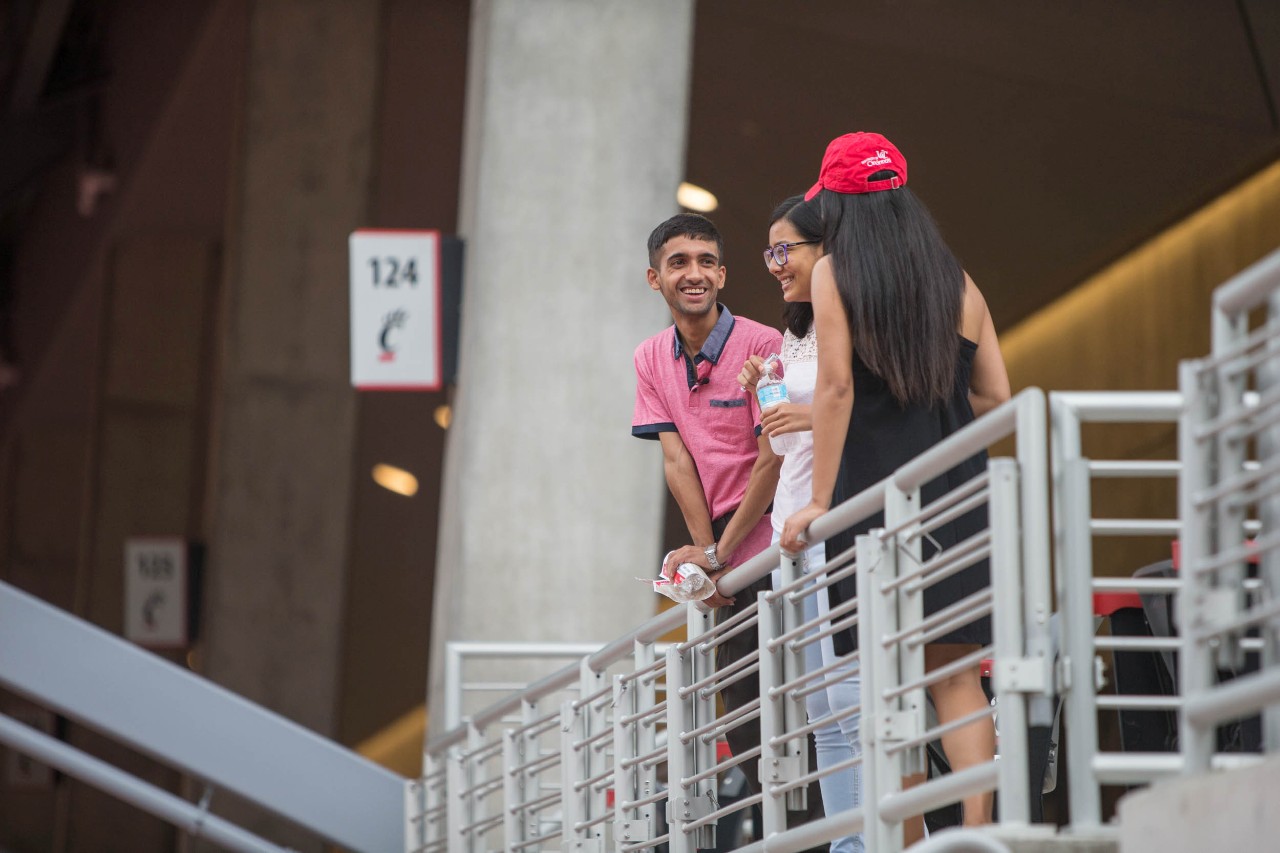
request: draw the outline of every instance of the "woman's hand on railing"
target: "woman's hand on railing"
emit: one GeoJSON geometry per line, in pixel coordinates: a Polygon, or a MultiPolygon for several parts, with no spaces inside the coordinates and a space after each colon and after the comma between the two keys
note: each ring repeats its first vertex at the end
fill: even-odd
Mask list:
{"type": "Polygon", "coordinates": [[[812,522],[827,512],[829,508],[812,501],[809,504],[789,517],[786,521],[780,539],[780,544],[783,549],[793,553],[799,553],[805,551],[810,545],[803,537],[812,522]]]}

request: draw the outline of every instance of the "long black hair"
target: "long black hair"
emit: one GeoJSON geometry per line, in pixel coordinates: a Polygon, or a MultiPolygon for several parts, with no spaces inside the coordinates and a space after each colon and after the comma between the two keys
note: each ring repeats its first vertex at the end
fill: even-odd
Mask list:
{"type": "MultiPolygon", "coordinates": [[[[906,186],[897,189],[847,195],[823,189],[818,198],[824,226],[823,240],[848,317],[854,350],[865,364],[886,382],[891,393],[901,403],[936,404],[953,394],[965,285],[964,272],[925,206],[906,186]]],[[[884,170],[870,177],[872,181],[890,178],[894,173],[884,170]]]]}
{"type": "MultiPolygon", "coordinates": [[[[805,202],[803,195],[796,195],[787,198],[776,206],[769,219],[769,227],[784,219],[794,227],[804,241],[821,241],[823,237],[823,222],[816,205],[805,202]]],[[[783,316],[787,327],[796,338],[803,338],[813,323],[814,316],[812,302],[789,302],[784,304],[783,316]]]]}

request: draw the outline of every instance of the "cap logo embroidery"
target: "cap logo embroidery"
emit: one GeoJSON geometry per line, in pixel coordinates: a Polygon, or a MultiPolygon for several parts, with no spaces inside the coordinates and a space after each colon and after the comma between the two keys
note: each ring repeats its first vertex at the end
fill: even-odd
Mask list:
{"type": "Polygon", "coordinates": [[[870,167],[875,166],[889,165],[893,162],[888,155],[886,150],[877,150],[874,155],[861,161],[862,165],[870,167]]]}

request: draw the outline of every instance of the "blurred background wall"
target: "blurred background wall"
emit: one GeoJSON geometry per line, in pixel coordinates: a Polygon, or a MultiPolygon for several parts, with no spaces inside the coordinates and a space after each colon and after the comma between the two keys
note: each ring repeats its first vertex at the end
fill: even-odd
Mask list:
{"type": "MultiPolygon", "coordinates": [[[[812,184],[825,142],[846,130],[880,129],[907,153],[915,186],[991,304],[1016,388],[1174,388],[1175,360],[1207,349],[1210,289],[1280,244],[1280,10],[1263,0],[1139,4],[1022,2],[963,8],[939,2],[707,0],[654,3],[486,0],[13,0],[0,10],[0,578],[117,633],[123,629],[122,542],[138,534],[177,534],[205,547],[200,629],[190,647],[161,653],[345,745],[367,745],[412,775],[434,651],[448,639],[602,639],[650,616],[655,604],[636,582],[684,532],[662,486],[658,451],[626,436],[632,348],[669,321],[644,281],[646,230],[677,207],[674,184],[686,179],[715,193],[730,275],[723,299],[735,312],[780,325],[781,301],[759,258],[772,205],[812,184]],[[356,394],[347,383],[346,236],[354,227],[435,228],[467,238],[459,384],[440,392],[356,394]],[[377,486],[368,473],[379,462],[413,471],[422,487],[408,499],[377,486]],[[546,595],[590,574],[580,599],[546,595]]],[[[0,750],[0,849],[25,852],[200,849],[160,822],[70,779],[36,773],[0,750]]],[[[196,798],[195,783],[3,691],[0,706],[157,784],[196,798]]],[[[278,842],[318,850],[315,839],[220,794],[213,806],[278,842]]],[[[1167,454],[1171,431],[1088,437],[1100,453],[1167,454]]],[[[1116,517],[1169,511],[1171,491],[1099,495],[1116,517]]],[[[1117,545],[1105,568],[1120,575],[1164,555],[1168,543],[1117,545]]]]}

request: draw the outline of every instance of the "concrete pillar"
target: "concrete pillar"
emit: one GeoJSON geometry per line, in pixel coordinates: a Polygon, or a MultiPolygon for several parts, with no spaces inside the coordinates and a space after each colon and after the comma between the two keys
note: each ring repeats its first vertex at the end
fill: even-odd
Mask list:
{"type": "Polygon", "coordinates": [[[462,346],[458,390],[446,454],[437,572],[430,693],[432,734],[443,731],[441,658],[446,640],[604,641],[654,614],[654,595],[633,578],[657,571],[664,486],[658,449],[629,435],[634,391],[633,347],[670,322],[664,303],[645,284],[645,241],[651,228],[675,210],[674,194],[682,173],[691,52],[693,0],[539,0],[475,0],[473,10],[460,228],[466,240],[462,346]]]}
{"type": "MultiPolygon", "coordinates": [[[[229,222],[225,318],[220,384],[215,403],[211,541],[206,608],[208,627],[203,671],[215,681],[320,733],[332,736],[337,706],[356,400],[349,383],[346,235],[366,217],[377,79],[379,3],[342,0],[262,0],[251,5],[239,162],[229,222]]],[[[251,830],[294,845],[307,844],[271,819],[248,811],[233,816],[251,830]]]]}

